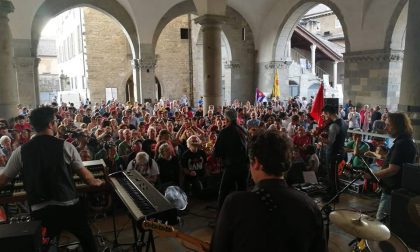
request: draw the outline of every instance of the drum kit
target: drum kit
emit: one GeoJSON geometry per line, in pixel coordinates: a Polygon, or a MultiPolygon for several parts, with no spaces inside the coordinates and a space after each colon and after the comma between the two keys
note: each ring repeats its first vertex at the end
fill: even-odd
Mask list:
{"type": "Polygon", "coordinates": [[[397,236],[391,233],[385,225],[379,221],[367,215],[358,212],[347,210],[338,210],[330,213],[329,217],[332,223],[347,233],[357,237],[356,242],[357,242],[354,246],[352,252],[409,252],[408,248],[402,240],[397,236]]]}

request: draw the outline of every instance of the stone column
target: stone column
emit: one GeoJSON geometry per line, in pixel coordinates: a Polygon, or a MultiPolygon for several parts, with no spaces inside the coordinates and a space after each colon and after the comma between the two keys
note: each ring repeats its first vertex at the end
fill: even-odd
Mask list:
{"type": "Polygon", "coordinates": [[[400,111],[407,112],[411,119],[414,130],[414,135],[415,139],[420,140],[420,101],[419,97],[420,77],[420,72],[418,68],[420,64],[420,28],[418,25],[420,22],[420,1],[409,1],[408,9],[407,26],[405,45],[405,49],[401,82],[399,105],[398,107],[400,111]]]}
{"type": "Polygon", "coordinates": [[[401,76],[401,71],[403,55],[401,52],[389,51],[381,49],[379,50],[370,50],[345,53],[344,58],[345,76],[343,89],[344,97],[344,101],[351,99],[353,103],[361,105],[368,104],[372,106],[378,105],[382,107],[387,107],[392,113],[396,110],[399,99],[400,84],[401,76]]]}
{"type": "Polygon", "coordinates": [[[338,62],[336,61],[334,61],[333,66],[333,87],[335,88],[337,84],[338,76],[338,62]]]}
{"type": "Polygon", "coordinates": [[[16,57],[14,58],[16,69],[18,96],[18,102],[24,106],[28,106],[33,108],[40,104],[39,95],[38,66],[41,58],[27,57],[16,57]]]}
{"type": "Polygon", "coordinates": [[[5,0],[1,0],[0,3],[0,72],[0,117],[8,119],[17,115],[16,106],[18,102],[18,96],[15,71],[13,67],[13,52],[11,44],[12,36],[10,28],[8,24],[9,20],[7,16],[9,12],[10,13],[14,11],[14,5],[9,1],[5,0]]]}
{"type": "Polygon", "coordinates": [[[156,83],[155,79],[156,57],[154,49],[153,44],[148,44],[142,43],[141,46],[141,52],[140,50],[141,57],[139,60],[139,65],[141,77],[141,100],[138,101],[142,103],[148,101],[155,102],[156,98],[156,83]]]}
{"type": "MultiPolygon", "coordinates": [[[[138,59],[134,59],[130,61],[133,69],[133,89],[134,95],[133,93],[134,99],[134,101],[141,103],[142,103],[143,99],[142,98],[141,85],[139,67],[139,61],[138,59]]],[[[129,99],[131,100],[132,95],[130,92],[130,96],[129,99]]]]}
{"type": "Polygon", "coordinates": [[[311,71],[313,75],[316,75],[316,70],[315,72],[316,66],[316,48],[317,46],[313,44],[310,46],[311,50],[311,71]]]}
{"type": "Polygon", "coordinates": [[[222,16],[206,14],[195,19],[195,22],[200,24],[202,26],[203,40],[203,55],[204,97],[204,111],[207,112],[208,106],[213,105],[216,107],[223,105],[222,96],[222,88],[221,81],[222,83],[221,41],[221,26],[225,21],[227,17],[222,16]]]}
{"type": "Polygon", "coordinates": [[[292,58],[291,51],[291,40],[288,40],[287,45],[287,59],[291,59],[292,58]]]}

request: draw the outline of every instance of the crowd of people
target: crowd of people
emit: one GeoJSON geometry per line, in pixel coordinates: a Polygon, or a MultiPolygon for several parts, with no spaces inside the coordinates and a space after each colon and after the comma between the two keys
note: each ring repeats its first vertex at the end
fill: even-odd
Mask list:
{"type": "MultiPolygon", "coordinates": [[[[246,139],[260,129],[277,130],[293,142],[293,160],[308,171],[314,171],[318,176],[325,177],[326,183],[330,184],[327,198],[334,196],[338,183],[336,170],[337,154],[342,154],[342,159],[346,159],[344,144],[347,133],[341,133],[334,138],[328,137],[329,124],[320,127],[310,114],[313,98],[308,99],[296,97],[284,102],[277,100],[253,104],[248,101],[244,104],[235,99],[230,106],[204,108],[202,97],[194,106],[190,105],[187,98],[184,96],[178,100],[162,99],[158,102],[141,104],[129,102],[125,103],[114,101],[80,104],[78,108],[71,104],[53,102],[50,106],[56,110],[57,130],[56,137],[70,143],[75,146],[83,161],[103,159],[110,172],[122,171],[136,169],[162,192],[170,185],[180,186],[188,195],[208,193],[219,194],[218,209],[220,209],[226,196],[234,189],[245,190],[250,183],[247,158],[246,139]]],[[[332,124],[341,130],[352,129],[368,130],[378,133],[384,133],[384,125],[389,111],[380,111],[379,105],[372,111],[367,104],[358,112],[350,100],[336,112],[330,111],[331,118],[339,124],[332,124]]],[[[0,167],[5,166],[12,153],[17,147],[27,143],[34,134],[28,119],[31,111],[24,107],[18,105],[16,118],[8,121],[4,120],[0,121],[0,167]]],[[[384,142],[379,140],[371,142],[368,150],[375,151],[376,148],[384,148],[384,142]]],[[[299,182],[290,177],[287,182],[294,183],[299,182]]],[[[358,149],[359,141],[354,148],[358,149]]]]}
{"type": "MultiPolygon", "coordinates": [[[[154,104],[123,103],[116,101],[111,101],[92,104],[82,104],[77,108],[72,104],[58,104],[54,102],[50,105],[55,109],[58,124],[57,137],[73,144],[80,154],[83,161],[101,159],[105,161],[111,172],[130,169],[137,169],[151,182],[163,190],[170,185],[180,185],[188,192],[202,190],[205,183],[204,177],[220,174],[222,167],[221,158],[223,154],[213,155],[215,145],[222,130],[228,125],[229,119],[245,130],[244,135],[249,136],[258,129],[275,129],[289,137],[294,145],[294,158],[305,161],[307,169],[318,172],[320,164],[318,156],[320,144],[317,144],[316,123],[309,114],[313,99],[295,97],[287,102],[273,101],[253,105],[249,102],[243,104],[236,100],[229,106],[216,108],[211,105],[204,111],[202,99],[194,106],[190,106],[185,98],[178,100],[162,100],[154,104]],[[234,118],[226,118],[225,114],[226,110],[235,110],[234,118]]],[[[19,105],[14,120],[1,120],[0,125],[0,166],[5,166],[13,151],[19,146],[29,141],[34,132],[28,120],[29,110],[19,105]]],[[[387,110],[380,112],[380,108],[370,109],[366,104],[358,113],[350,101],[340,108],[338,116],[346,120],[349,129],[371,130],[374,132],[383,133],[387,110]]],[[[240,154],[234,153],[235,158],[240,154]]]]}
{"type": "MultiPolygon", "coordinates": [[[[378,106],[373,109],[366,105],[358,111],[350,101],[337,109],[327,104],[322,110],[323,124],[318,125],[310,114],[313,99],[294,97],[285,102],[277,100],[253,104],[248,101],[244,104],[235,99],[230,106],[218,107],[210,105],[204,109],[202,98],[193,107],[185,97],[179,100],[160,99],[156,104],[110,101],[92,104],[82,104],[76,108],[73,103],[51,104],[31,111],[18,105],[16,117],[10,120],[0,120],[0,167],[6,166],[0,177],[0,187],[15,176],[22,169],[25,186],[33,186],[43,192],[44,188],[38,188],[27,177],[39,177],[38,173],[54,167],[43,167],[41,160],[49,160],[55,164],[64,163],[59,154],[49,158],[49,153],[64,152],[64,159],[89,185],[100,186],[102,182],[93,178],[89,171],[83,168],[82,161],[103,159],[110,173],[114,172],[136,170],[163,193],[168,186],[180,186],[187,194],[199,197],[211,188],[218,197],[218,223],[212,246],[220,248],[231,242],[221,238],[227,229],[219,229],[231,220],[232,207],[240,207],[241,203],[231,205],[238,198],[245,198],[257,202],[266,189],[281,198],[286,196],[304,210],[310,212],[311,228],[316,231],[311,242],[299,244],[305,247],[323,247],[322,242],[320,213],[315,204],[309,203],[308,198],[288,190],[284,183],[294,183],[288,172],[297,163],[301,164],[301,171],[313,171],[316,175],[324,177],[328,187],[327,199],[331,199],[338,190],[337,163],[348,158],[346,152],[353,152],[353,157],[347,165],[355,167],[362,166],[360,154],[369,153],[376,158],[376,164],[382,168],[377,173],[378,178],[385,178],[400,174],[402,163],[415,158],[415,146],[411,143],[410,151],[402,161],[399,146],[388,151],[383,141],[377,138],[367,144],[361,141],[360,134],[353,134],[353,139],[346,143],[347,129],[385,133],[385,128],[398,145],[409,145],[412,131],[408,117],[400,113],[389,113],[378,106]],[[232,195],[232,191],[246,191],[251,183],[255,183],[258,197],[254,194],[232,195]],[[29,163],[37,163],[35,170],[28,170],[29,163]],[[45,143],[48,151],[40,151],[45,143]],[[381,163],[389,153],[389,159],[381,163]],[[40,153],[38,158],[35,152],[40,153]]],[[[64,168],[61,178],[70,189],[64,196],[72,201],[59,202],[58,206],[75,206],[79,210],[70,178],[64,168]]],[[[47,206],[52,204],[53,208],[41,206],[34,212],[55,224],[55,218],[47,216],[57,204],[49,201],[47,206]]],[[[389,210],[389,201],[386,193],[381,202],[381,214],[389,210]]],[[[31,194],[30,200],[37,206],[40,196],[31,194]]],[[[90,234],[88,227],[84,224],[84,234],[90,234]]],[[[85,247],[94,246],[88,239],[85,247]]],[[[305,230],[303,222],[302,227],[295,230],[305,230]]],[[[66,223],[71,228],[74,224],[66,223]]]]}

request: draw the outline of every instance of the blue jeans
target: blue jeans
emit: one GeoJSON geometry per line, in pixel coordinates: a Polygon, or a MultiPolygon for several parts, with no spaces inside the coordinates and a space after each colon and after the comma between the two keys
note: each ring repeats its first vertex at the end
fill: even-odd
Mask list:
{"type": "MultiPolygon", "coordinates": [[[[393,197],[389,194],[382,192],[378,208],[377,212],[376,217],[377,220],[381,220],[387,217],[388,220],[390,220],[389,219],[391,212],[391,197],[393,197]]],[[[387,221],[385,222],[389,223],[389,221],[387,221]]]]}

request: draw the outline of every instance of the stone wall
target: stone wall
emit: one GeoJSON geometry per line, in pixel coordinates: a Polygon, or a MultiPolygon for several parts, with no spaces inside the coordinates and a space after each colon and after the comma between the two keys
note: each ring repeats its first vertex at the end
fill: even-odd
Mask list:
{"type": "Polygon", "coordinates": [[[29,106],[34,106],[37,102],[36,100],[39,94],[34,83],[34,68],[37,64],[37,60],[32,57],[14,57],[17,75],[18,97],[18,103],[29,106]]]}
{"type": "Polygon", "coordinates": [[[257,85],[255,77],[255,69],[256,65],[255,62],[256,54],[254,42],[255,38],[249,26],[240,14],[231,8],[228,8],[225,15],[229,17],[227,21],[222,27],[222,29],[225,34],[231,49],[231,60],[230,64],[231,68],[231,99],[238,99],[244,101],[248,100],[252,102],[255,98],[255,89],[257,85]],[[245,40],[242,39],[242,29],[245,29],[245,40]]]}
{"type": "MultiPolygon", "coordinates": [[[[255,58],[254,37],[249,27],[239,13],[228,7],[227,12],[228,19],[222,26],[222,68],[223,84],[224,88],[223,93],[224,103],[230,103],[231,99],[249,100],[253,101],[255,94],[255,58]],[[242,40],[242,29],[245,28],[245,40],[242,40]]],[[[168,98],[178,98],[184,94],[189,94],[190,90],[188,47],[188,40],[180,40],[180,28],[188,28],[188,15],[182,15],[173,19],[165,26],[157,39],[156,47],[157,61],[156,75],[161,84],[163,92],[162,95],[168,98]]],[[[193,21],[191,34],[192,40],[193,76],[193,94],[195,102],[203,93],[203,60],[202,41],[200,29],[202,27],[193,21]]],[[[192,15],[192,20],[197,16],[192,15]]]]}
{"type": "Polygon", "coordinates": [[[401,72],[403,56],[401,52],[388,52],[384,50],[370,50],[372,51],[354,52],[345,54],[345,69],[344,94],[344,100],[351,99],[354,104],[364,104],[386,106],[392,111],[396,110],[401,82],[401,72]]]}
{"type": "Polygon", "coordinates": [[[91,8],[83,8],[85,24],[86,38],[86,50],[88,71],[87,83],[90,93],[90,98],[92,102],[98,102],[105,99],[105,92],[106,88],[117,88],[118,95],[118,100],[122,101],[126,101],[126,83],[132,73],[132,69],[130,61],[130,53],[127,39],[120,26],[115,20],[103,13],[91,8]]]}
{"type": "Polygon", "coordinates": [[[189,39],[181,39],[180,34],[180,28],[188,28],[188,15],[183,15],[174,19],[170,22],[167,25],[162,31],[157,42],[156,48],[157,62],[156,75],[161,85],[163,97],[171,99],[179,99],[184,94],[190,94],[189,85],[190,81],[189,72],[189,39]]]}

